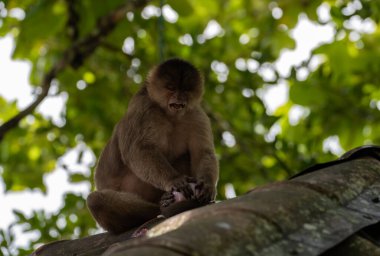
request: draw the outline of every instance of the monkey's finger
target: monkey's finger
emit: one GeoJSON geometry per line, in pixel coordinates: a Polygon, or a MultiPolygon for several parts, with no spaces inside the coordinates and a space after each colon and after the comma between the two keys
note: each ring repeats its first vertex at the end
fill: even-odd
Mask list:
{"type": "Polygon", "coordinates": [[[161,203],[162,208],[163,207],[167,207],[169,204],[169,202],[165,201],[161,203]]]}
{"type": "Polygon", "coordinates": [[[162,195],[161,200],[163,200],[174,199],[174,197],[173,193],[166,193],[162,195]]]}
{"type": "Polygon", "coordinates": [[[208,188],[210,187],[205,186],[202,190],[200,190],[198,195],[197,196],[197,200],[202,203],[206,203],[210,202],[212,197],[213,197],[213,193],[212,189],[208,188]]]}
{"type": "Polygon", "coordinates": [[[205,190],[205,186],[204,182],[200,182],[196,184],[194,189],[194,193],[196,197],[200,197],[202,193],[206,193],[204,192],[205,190]]]}
{"type": "Polygon", "coordinates": [[[195,191],[202,191],[204,187],[204,183],[202,182],[198,183],[195,185],[195,191]]]}
{"type": "Polygon", "coordinates": [[[191,198],[194,194],[192,189],[191,186],[187,185],[188,186],[184,186],[182,189],[182,192],[187,199],[191,198]]]}
{"type": "Polygon", "coordinates": [[[173,200],[169,199],[167,200],[162,200],[160,203],[161,207],[166,207],[170,205],[175,202],[174,198],[173,200]]]}
{"type": "Polygon", "coordinates": [[[211,201],[211,197],[207,195],[202,195],[202,196],[198,198],[198,201],[202,204],[206,204],[210,202],[211,201]]]}
{"type": "Polygon", "coordinates": [[[188,191],[189,189],[189,184],[185,182],[180,182],[182,183],[175,184],[177,185],[172,188],[174,189],[173,192],[179,192],[188,191]]]}

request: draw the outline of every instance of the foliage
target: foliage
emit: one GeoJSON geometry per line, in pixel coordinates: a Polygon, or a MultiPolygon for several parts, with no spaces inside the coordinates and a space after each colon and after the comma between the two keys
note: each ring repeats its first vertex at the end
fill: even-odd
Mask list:
{"type": "MultiPolygon", "coordinates": [[[[130,98],[138,89],[149,68],[160,61],[158,52],[161,48],[167,58],[176,56],[189,60],[197,66],[205,76],[206,86],[204,105],[212,121],[216,150],[220,160],[219,198],[224,199],[224,185],[231,182],[240,194],[257,185],[284,179],[310,165],[337,157],[330,151],[323,148],[327,138],[338,138],[344,150],[367,143],[380,144],[380,89],[379,85],[380,59],[380,5],[378,1],[360,0],[293,1],[241,0],[232,1],[168,0],[163,9],[163,25],[160,21],[159,1],[155,0],[144,8],[129,12],[110,34],[101,39],[94,52],[78,60],[58,74],[48,95],[68,95],[60,124],[37,113],[22,120],[19,126],[7,133],[0,143],[0,171],[7,191],[21,191],[27,189],[37,189],[46,192],[42,177],[58,167],[68,168],[57,159],[83,142],[98,156],[114,126],[124,113],[130,98]],[[335,32],[332,41],[319,46],[300,64],[294,65],[288,75],[278,72],[275,64],[286,49],[294,49],[296,45],[291,33],[304,15],[316,25],[330,24],[335,32]],[[277,83],[285,83],[289,91],[289,100],[273,112],[268,110],[265,92],[276,87],[277,83]],[[365,31],[352,26],[353,20],[372,24],[373,30],[365,31]],[[322,6],[330,15],[326,20],[316,13],[322,6]],[[302,112],[295,122],[292,115],[296,109],[302,112]],[[320,60],[319,65],[311,65],[315,59],[320,60]],[[306,72],[309,76],[301,77],[306,72]]],[[[32,66],[30,81],[37,93],[46,73],[73,44],[96,29],[98,20],[125,1],[6,0],[0,3],[0,36],[11,35],[15,38],[16,46],[12,56],[16,59],[28,60],[32,66]],[[13,15],[17,12],[26,16],[13,15]]],[[[65,206],[53,214],[37,209],[30,219],[21,212],[15,212],[18,220],[7,230],[0,230],[0,251],[5,255],[17,254],[13,244],[13,228],[20,225],[26,232],[39,230],[39,238],[32,242],[29,250],[17,249],[20,256],[31,252],[33,245],[60,239],[82,237],[94,232],[95,225],[86,209],[83,196],[68,192],[65,197],[65,206]]],[[[0,123],[5,122],[19,111],[15,103],[0,97],[0,123]]],[[[69,170],[73,182],[83,182],[88,178],[69,170]]]]}

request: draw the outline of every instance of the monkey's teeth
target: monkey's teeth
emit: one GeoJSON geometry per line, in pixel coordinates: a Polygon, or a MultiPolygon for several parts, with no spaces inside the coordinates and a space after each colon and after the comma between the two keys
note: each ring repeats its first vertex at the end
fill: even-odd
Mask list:
{"type": "Polygon", "coordinates": [[[170,104],[170,107],[177,109],[177,110],[185,107],[185,105],[184,104],[180,104],[172,103],[174,104],[170,104]]]}

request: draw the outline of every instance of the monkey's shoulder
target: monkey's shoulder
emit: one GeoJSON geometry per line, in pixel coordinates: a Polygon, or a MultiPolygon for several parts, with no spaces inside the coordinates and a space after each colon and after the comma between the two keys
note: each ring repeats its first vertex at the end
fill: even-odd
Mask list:
{"type": "Polygon", "coordinates": [[[132,97],[129,103],[126,115],[133,113],[142,113],[146,111],[148,109],[152,107],[152,102],[149,98],[148,93],[147,95],[146,89],[143,88],[136,94],[132,97]]]}

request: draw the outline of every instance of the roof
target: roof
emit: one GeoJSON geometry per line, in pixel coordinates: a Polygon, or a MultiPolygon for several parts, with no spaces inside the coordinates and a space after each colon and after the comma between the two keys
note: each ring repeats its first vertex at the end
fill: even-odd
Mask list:
{"type": "Polygon", "coordinates": [[[336,161],[309,168],[289,180],[259,187],[239,197],[185,212],[153,225],[148,232],[146,237],[131,239],[132,230],[118,236],[113,236],[106,233],[76,240],[56,242],[45,246],[36,251],[34,255],[165,255],[258,255],[262,256],[295,255],[380,255],[380,213],[380,148],[374,146],[360,148],[349,152],[336,161]]]}

